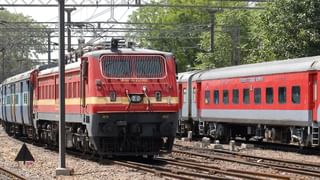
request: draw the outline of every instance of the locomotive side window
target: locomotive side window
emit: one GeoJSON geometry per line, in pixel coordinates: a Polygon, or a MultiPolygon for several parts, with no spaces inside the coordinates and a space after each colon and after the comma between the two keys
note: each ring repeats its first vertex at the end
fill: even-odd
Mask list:
{"type": "Polygon", "coordinates": [[[205,104],[209,104],[210,102],[210,92],[211,91],[207,90],[205,92],[205,104]]]}
{"type": "Polygon", "coordinates": [[[279,87],[278,90],[278,100],[279,104],[283,104],[286,103],[286,87],[279,87]]]}
{"type": "Polygon", "coordinates": [[[245,88],[247,89],[243,89],[243,103],[245,104],[249,104],[250,102],[250,100],[249,91],[250,93],[249,89],[245,88]]]}
{"type": "Polygon", "coordinates": [[[229,102],[229,95],[228,90],[223,90],[223,102],[224,104],[228,104],[229,102]]]}
{"type": "Polygon", "coordinates": [[[300,86],[293,86],[292,89],[292,103],[297,104],[301,103],[300,102],[300,86]]]}
{"type": "Polygon", "coordinates": [[[233,100],[232,98],[233,104],[239,104],[239,90],[237,89],[233,89],[233,100]]]}
{"type": "Polygon", "coordinates": [[[184,103],[187,102],[187,97],[186,88],[184,88],[183,91],[183,101],[184,103]]]}
{"type": "Polygon", "coordinates": [[[261,104],[261,88],[255,88],[254,91],[254,103],[257,104],[261,104]]]}
{"type": "Polygon", "coordinates": [[[273,88],[269,88],[271,87],[267,88],[266,89],[266,103],[268,104],[272,104],[273,102],[273,88]]]}

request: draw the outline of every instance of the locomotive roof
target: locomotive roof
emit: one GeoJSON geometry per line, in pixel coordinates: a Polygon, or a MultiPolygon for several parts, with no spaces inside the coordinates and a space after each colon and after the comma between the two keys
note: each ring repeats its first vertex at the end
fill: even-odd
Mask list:
{"type": "MultiPolygon", "coordinates": [[[[57,73],[59,72],[59,68],[58,66],[56,67],[50,68],[43,70],[39,72],[39,75],[44,75],[52,73],[57,73]]],[[[80,63],[82,62],[79,61],[65,65],[65,71],[73,69],[78,68],[80,67],[80,63]]]]}
{"type": "Polygon", "coordinates": [[[30,78],[31,73],[36,69],[31,69],[33,70],[30,70],[26,72],[15,75],[6,79],[1,83],[3,84],[7,84],[16,82],[30,78]]]}
{"type": "Polygon", "coordinates": [[[251,64],[236,66],[221,68],[214,69],[205,71],[199,73],[194,76],[193,80],[202,80],[217,79],[237,77],[245,77],[261,75],[276,74],[282,73],[299,72],[307,71],[312,70],[320,70],[320,56],[314,56],[312,57],[308,57],[277,61],[259,63],[251,64]]]}
{"type": "Polygon", "coordinates": [[[178,73],[178,77],[177,82],[187,82],[190,77],[193,77],[191,76],[201,71],[199,70],[193,70],[195,71],[190,71],[186,72],[178,73]]]}
{"type": "Polygon", "coordinates": [[[166,56],[171,55],[172,55],[172,53],[160,51],[148,49],[136,48],[119,48],[118,51],[111,51],[110,49],[96,50],[89,52],[85,53],[84,57],[85,56],[94,56],[98,58],[101,54],[162,54],[166,56]]]}

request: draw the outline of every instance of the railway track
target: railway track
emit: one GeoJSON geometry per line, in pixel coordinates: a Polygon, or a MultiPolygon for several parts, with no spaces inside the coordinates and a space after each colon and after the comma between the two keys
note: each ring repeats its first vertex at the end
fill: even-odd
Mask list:
{"type": "MultiPolygon", "coordinates": [[[[174,155],[185,155],[195,157],[199,157],[214,160],[228,161],[230,162],[265,168],[272,168],[272,169],[284,172],[291,173],[299,175],[315,177],[316,178],[320,178],[320,164],[310,162],[292,161],[294,160],[278,159],[273,158],[258,156],[248,155],[236,152],[232,152],[224,150],[208,150],[200,148],[194,148],[187,150],[189,151],[183,150],[173,150],[174,155]],[[188,150],[194,150],[198,151],[207,152],[205,153],[193,152],[188,150]]],[[[186,148],[181,146],[175,145],[177,147],[182,148],[186,148]]]]}
{"type": "Polygon", "coordinates": [[[25,180],[27,179],[10,171],[2,167],[0,167],[0,179],[4,180],[8,179],[9,180],[25,180]]]}
{"type": "Polygon", "coordinates": [[[313,147],[304,146],[300,146],[297,144],[286,144],[273,142],[269,142],[261,141],[263,142],[255,141],[247,141],[239,139],[235,139],[236,144],[239,145],[242,143],[249,144],[251,144],[258,148],[265,149],[289,152],[291,152],[308,155],[320,155],[320,149],[313,147]]]}
{"type": "Polygon", "coordinates": [[[110,159],[97,156],[88,155],[78,152],[72,151],[68,151],[68,154],[78,157],[83,158],[89,159],[93,161],[98,162],[103,165],[107,165],[114,164],[131,168],[151,173],[157,176],[162,177],[168,177],[178,179],[187,180],[200,179],[227,179],[231,180],[236,179],[244,179],[265,180],[274,179],[285,180],[290,179],[290,177],[281,175],[277,175],[266,173],[262,173],[251,171],[234,169],[230,168],[223,168],[216,166],[212,164],[211,165],[205,164],[200,161],[195,161],[191,159],[184,159],[164,157],[158,157],[152,160],[143,158],[129,158],[124,159],[122,158],[110,159]]]}
{"type": "Polygon", "coordinates": [[[262,173],[250,171],[246,171],[234,169],[223,169],[214,165],[203,164],[203,162],[181,159],[157,158],[151,162],[146,163],[142,163],[133,161],[112,161],[116,164],[133,168],[153,173],[159,176],[163,176],[172,177],[178,179],[195,179],[199,178],[206,179],[250,179],[259,180],[276,179],[283,180],[290,179],[290,177],[281,175],[274,175],[266,173],[262,173]]]}

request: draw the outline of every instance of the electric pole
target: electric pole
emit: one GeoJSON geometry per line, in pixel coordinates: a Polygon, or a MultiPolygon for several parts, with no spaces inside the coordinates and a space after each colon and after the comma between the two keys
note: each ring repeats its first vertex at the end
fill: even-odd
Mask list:
{"type": "Polygon", "coordinates": [[[71,12],[77,9],[75,8],[65,8],[65,10],[67,14],[67,26],[68,24],[67,37],[68,35],[67,39],[68,43],[67,41],[68,45],[67,50],[70,54],[71,50],[71,12]]]}
{"type": "Polygon", "coordinates": [[[65,0],[58,0],[59,4],[59,166],[56,170],[56,175],[71,175],[71,170],[67,168],[66,169],[65,158],[66,145],[65,120],[65,67],[65,22],[64,18],[65,18],[64,14],[65,8],[65,0]]]}
{"type": "Polygon", "coordinates": [[[211,44],[210,42],[211,47],[210,50],[213,54],[214,50],[214,39],[215,33],[214,35],[215,19],[215,13],[220,12],[223,10],[217,9],[213,8],[215,9],[208,9],[208,11],[210,15],[210,32],[211,36],[210,40],[211,44]]]}

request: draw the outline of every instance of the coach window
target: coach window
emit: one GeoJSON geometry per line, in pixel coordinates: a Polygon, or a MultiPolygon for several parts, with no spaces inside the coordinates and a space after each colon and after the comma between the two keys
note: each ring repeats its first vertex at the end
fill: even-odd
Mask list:
{"type": "Polygon", "coordinates": [[[239,104],[239,90],[237,89],[233,89],[233,100],[232,98],[233,104],[239,104]]]}
{"type": "Polygon", "coordinates": [[[279,87],[278,90],[278,100],[279,104],[283,104],[286,103],[286,87],[279,87]]]}
{"type": "Polygon", "coordinates": [[[28,104],[28,95],[29,94],[25,93],[23,95],[23,104],[26,105],[28,104]]]}
{"type": "Polygon", "coordinates": [[[186,99],[187,101],[187,96],[186,89],[185,87],[183,90],[183,102],[187,102],[186,99]]]}
{"type": "Polygon", "coordinates": [[[14,96],[14,103],[15,105],[19,104],[19,96],[20,95],[16,94],[14,96]]]}
{"type": "Polygon", "coordinates": [[[196,88],[194,86],[193,90],[192,97],[193,102],[196,102],[196,88]]]}
{"type": "Polygon", "coordinates": [[[209,104],[210,102],[210,92],[211,91],[207,90],[205,92],[205,104],[209,104]]]}
{"type": "Polygon", "coordinates": [[[261,88],[255,88],[254,91],[254,103],[257,104],[261,104],[261,88]]]}
{"type": "Polygon", "coordinates": [[[249,104],[250,102],[249,89],[243,89],[243,103],[245,104],[249,104]]]}
{"type": "Polygon", "coordinates": [[[219,90],[214,90],[214,104],[219,104],[219,90]]]}
{"type": "Polygon", "coordinates": [[[270,88],[266,88],[266,103],[268,104],[272,104],[273,102],[273,88],[269,87],[270,88]]]}
{"type": "Polygon", "coordinates": [[[223,90],[223,102],[224,104],[228,104],[229,102],[229,97],[228,90],[223,90]]]}
{"type": "Polygon", "coordinates": [[[11,104],[10,99],[11,101],[11,96],[9,94],[6,99],[7,101],[7,105],[10,105],[11,104]]]}
{"type": "Polygon", "coordinates": [[[292,89],[292,103],[297,104],[301,103],[300,102],[300,86],[293,86],[292,89]]]}

